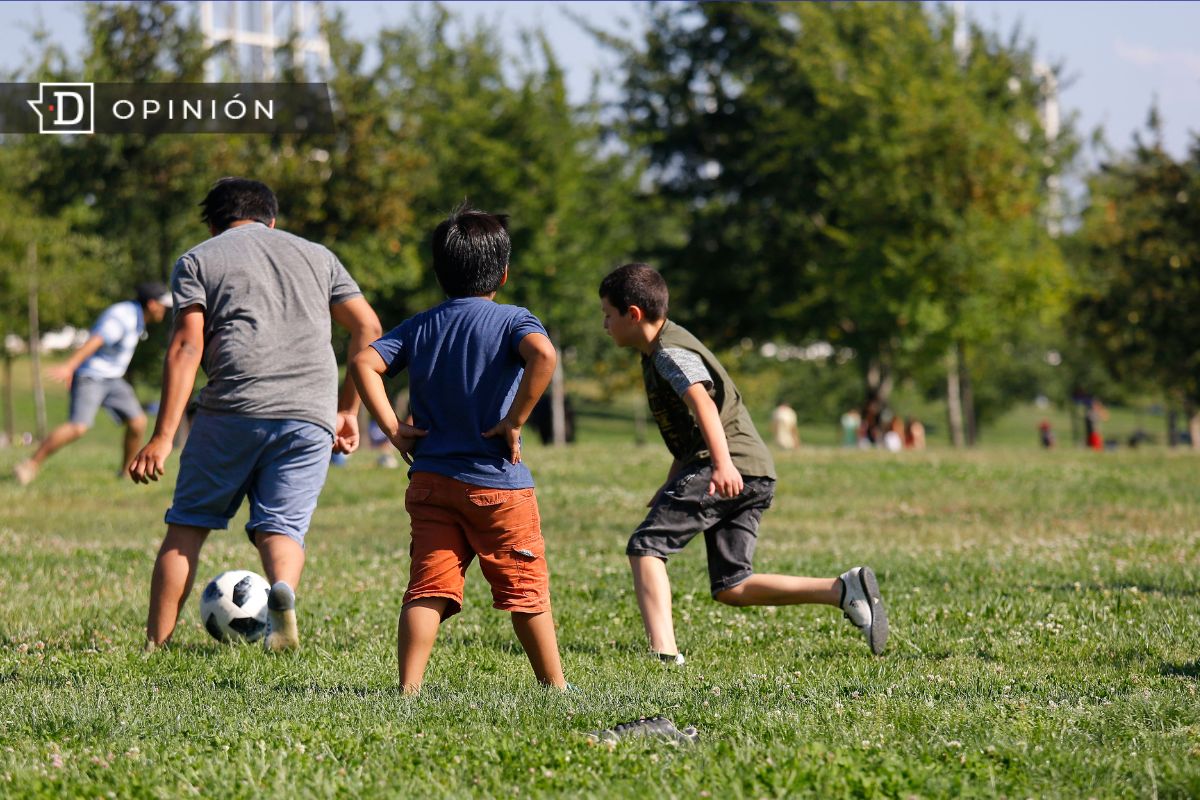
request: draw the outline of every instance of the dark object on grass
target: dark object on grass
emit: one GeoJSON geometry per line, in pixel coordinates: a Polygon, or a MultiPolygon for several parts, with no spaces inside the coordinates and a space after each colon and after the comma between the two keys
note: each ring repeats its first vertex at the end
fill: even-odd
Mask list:
{"type": "Polygon", "coordinates": [[[598,731],[593,731],[586,734],[592,739],[600,742],[615,743],[623,739],[634,737],[652,737],[679,744],[692,744],[698,741],[698,731],[691,725],[680,731],[670,719],[660,716],[654,716],[616,725],[614,727],[598,731]]]}

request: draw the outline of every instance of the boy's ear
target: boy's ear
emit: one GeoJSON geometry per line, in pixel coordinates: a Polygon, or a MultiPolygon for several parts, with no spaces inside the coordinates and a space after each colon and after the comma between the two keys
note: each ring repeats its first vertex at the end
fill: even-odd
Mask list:
{"type": "Polygon", "coordinates": [[[510,266],[506,265],[504,272],[499,285],[503,287],[507,282],[509,271],[509,267],[510,266]]]}
{"type": "Polygon", "coordinates": [[[631,304],[628,308],[627,314],[631,320],[636,323],[639,323],[645,320],[645,312],[638,305],[631,304]]]}

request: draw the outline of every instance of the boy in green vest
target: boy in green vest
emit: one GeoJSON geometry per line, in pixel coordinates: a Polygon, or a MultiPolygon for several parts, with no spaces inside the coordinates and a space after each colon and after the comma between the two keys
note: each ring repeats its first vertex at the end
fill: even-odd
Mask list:
{"type": "Polygon", "coordinates": [[[716,601],[736,606],[819,603],[840,607],[847,618],[864,633],[873,653],[882,654],[888,635],[887,615],[873,571],[865,566],[852,568],[835,579],[753,573],[752,562],[759,522],[772,500],[775,482],[774,461],[754,426],[737,388],[714,355],[688,331],[667,319],[668,289],[663,277],[647,264],[629,263],[613,271],[602,282],[599,290],[605,330],[618,346],[638,350],[650,408],[666,444],[674,458],[666,480],[649,503],[649,513],[627,545],[637,598],[652,651],[663,661],[684,664],[675,641],[667,560],[700,532],[704,531],[712,595],[716,601]]]}

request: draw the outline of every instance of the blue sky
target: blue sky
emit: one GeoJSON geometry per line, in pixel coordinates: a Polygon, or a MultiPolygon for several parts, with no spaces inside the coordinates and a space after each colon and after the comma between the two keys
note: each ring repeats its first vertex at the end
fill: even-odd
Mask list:
{"type": "MultiPolygon", "coordinates": [[[[1133,131],[1143,126],[1152,100],[1156,97],[1165,123],[1165,142],[1174,155],[1184,154],[1200,124],[1200,2],[1022,2],[979,0],[966,3],[968,15],[988,28],[1008,33],[1017,25],[1037,42],[1041,59],[1065,67],[1066,84],[1061,93],[1063,112],[1077,112],[1077,128],[1085,135],[1102,125],[1109,143],[1123,150],[1130,144],[1133,131]]],[[[567,70],[573,97],[586,96],[593,71],[605,72],[613,63],[561,10],[564,6],[608,29],[619,29],[618,19],[637,19],[637,2],[528,2],[448,2],[448,6],[471,20],[480,20],[514,38],[518,29],[538,24],[545,28],[567,70]]],[[[19,69],[30,49],[32,24],[40,15],[59,43],[75,51],[83,40],[79,4],[72,2],[0,2],[0,69],[19,69]]],[[[399,21],[412,12],[411,3],[368,0],[359,3],[327,2],[345,10],[353,34],[367,36],[381,26],[399,21]]]]}

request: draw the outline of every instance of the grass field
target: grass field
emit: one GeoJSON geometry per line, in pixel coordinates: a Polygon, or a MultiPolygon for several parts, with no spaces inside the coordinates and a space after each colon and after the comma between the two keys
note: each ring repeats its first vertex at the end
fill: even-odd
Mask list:
{"type": "MultiPolygon", "coordinates": [[[[365,454],[331,474],[309,537],[309,564],[299,596],[304,649],[274,658],[253,646],[220,646],[201,629],[193,594],[171,648],[147,658],[140,654],[149,577],[177,462],[164,485],[143,488],[113,478],[118,429],[103,420],[89,437],[50,461],[34,486],[0,481],[0,797],[617,796],[742,798],[812,796],[1194,797],[1200,795],[1200,458],[1159,449],[1099,454],[1020,447],[889,455],[811,448],[781,457],[779,495],[762,528],[757,564],[761,570],[832,576],[861,561],[874,566],[890,608],[893,636],[884,658],[871,657],[861,636],[830,608],[732,609],[709,601],[702,546],[693,546],[672,564],[678,634],[689,664],[670,670],[648,661],[622,546],[667,463],[661,444],[634,447],[613,435],[563,451],[527,447],[539,487],[565,668],[580,693],[563,696],[537,687],[503,613],[492,610],[484,582],[473,567],[464,613],[444,626],[421,697],[405,698],[395,689],[395,622],[408,568],[403,472],[377,469],[365,454]],[[699,728],[702,743],[690,748],[638,742],[592,746],[582,732],[656,712],[699,728]]],[[[202,579],[229,568],[259,568],[241,530],[245,511],[226,534],[214,534],[202,557],[202,579]]],[[[0,450],[4,475],[24,451],[0,450]]],[[[50,419],[62,419],[61,398],[55,397],[50,419]]]]}

